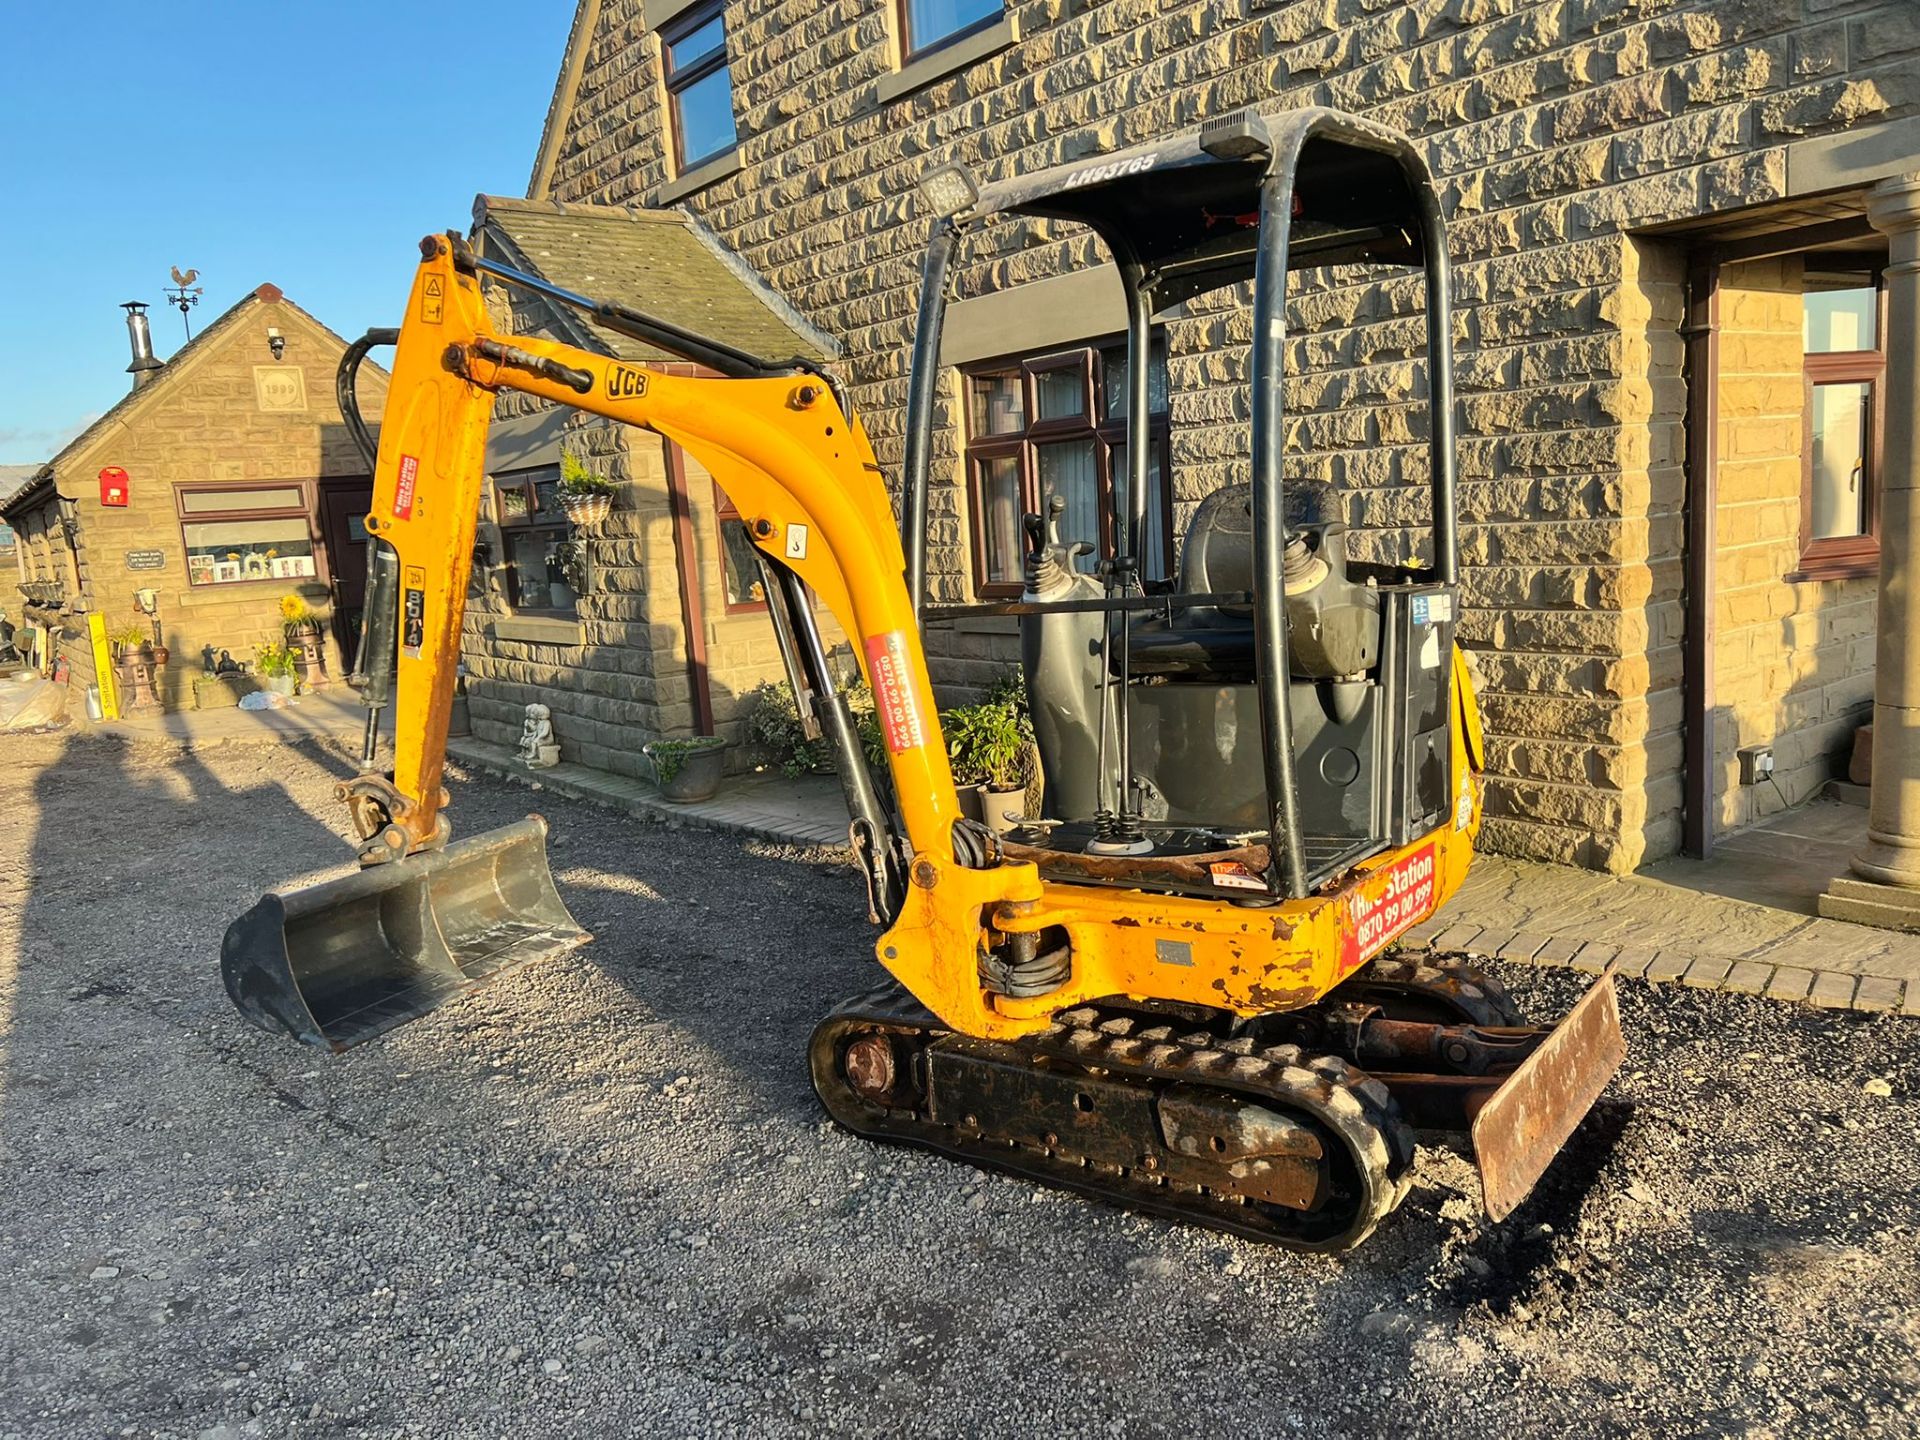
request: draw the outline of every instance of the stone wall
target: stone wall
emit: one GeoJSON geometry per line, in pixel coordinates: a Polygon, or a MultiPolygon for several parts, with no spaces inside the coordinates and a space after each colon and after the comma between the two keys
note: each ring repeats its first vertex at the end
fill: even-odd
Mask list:
{"type": "MultiPolygon", "coordinates": [[[[331,605],[326,576],[195,586],[189,584],[175,487],[189,483],[296,481],[313,492],[319,480],[365,477],[367,466],[345,431],[334,397],[333,377],[344,343],[297,307],[277,299],[251,298],[219,321],[164,368],[150,386],[54,461],[58,489],[76,501],[80,574],[88,606],[105,614],[109,629],[139,618],[131,599],[136,588],[154,588],[172,663],[160,672],[162,699],[171,707],[192,706],[191,681],[202,672],[201,648],[226,649],[241,663],[251,661],[256,644],[281,638],[280,599],[296,592],[324,616],[331,605]],[[301,377],[299,408],[263,409],[255,376],[259,367],[301,377]],[[129,472],[128,505],[103,507],[96,475],[111,464],[129,472]],[[163,561],[158,569],[131,571],[126,560],[128,551],[159,551],[163,561]],[[270,325],[286,338],[285,359],[274,361],[265,334],[270,325]]],[[[68,618],[70,674],[77,689],[95,681],[84,614],[68,618]]],[[[370,367],[361,371],[360,402],[369,423],[378,423],[386,378],[370,367]]],[[[324,639],[333,676],[345,675],[342,653],[329,628],[324,639]]]]}
{"type": "MultiPolygon", "coordinates": [[[[589,542],[593,588],[576,598],[577,621],[513,615],[499,564],[477,572],[467,600],[463,652],[474,732],[482,741],[517,744],[527,703],[548,705],[564,759],[632,777],[652,776],[641,747],[657,737],[695,735],[699,729],[681,599],[674,519],[669,502],[669,443],[657,435],[578,413],[569,422],[566,447],[618,487],[611,517],[589,542]]],[[[715,733],[735,742],[727,756],[730,771],[750,769],[756,758],[746,747],[741,699],[759,684],[785,675],[771,627],[763,613],[726,613],[712,479],[683,453],[715,733]]],[[[486,291],[492,322],[503,331],[575,343],[542,301],[488,282],[486,291]]],[[[502,557],[496,494],[489,485],[480,536],[502,557]]],[[[536,413],[542,403],[508,392],[498,402],[496,419],[536,413]]],[[[823,638],[831,648],[845,643],[836,622],[822,611],[823,638]]]]}
{"type": "MultiPolygon", "coordinates": [[[[1511,851],[1622,871],[1678,845],[1680,530],[1677,265],[1629,232],[1749,206],[1786,195],[1786,142],[1909,115],[1920,109],[1920,18],[1908,0],[1238,0],[1170,9],[1146,0],[1013,3],[1018,43],[889,103],[878,85],[891,69],[889,0],[738,0],[727,11],[742,168],[684,201],[815,323],[844,340],[853,390],[886,471],[897,475],[919,257],[928,229],[912,186],[930,166],[957,158],[989,181],[1175,133],[1232,108],[1332,104],[1402,128],[1422,141],[1451,219],[1456,275],[1468,643],[1482,651],[1492,767],[1486,843],[1511,851]]],[[[1348,273],[1296,295],[1288,349],[1291,473],[1331,484],[1349,521],[1374,533],[1376,553],[1404,553],[1425,521],[1421,343],[1416,287],[1348,273]]],[[[668,177],[657,38],[645,33],[640,0],[592,0],[597,20],[541,162],[555,198],[645,204],[668,177]]],[[[1176,494],[1186,503],[1247,471],[1246,309],[1225,294],[1190,304],[1169,324],[1176,494]]],[[[1002,224],[970,244],[955,277],[963,299],[1101,262],[1092,242],[1040,224],[1002,224]]],[[[959,485],[943,484],[933,496],[933,587],[941,600],[968,598],[959,485]]],[[[993,636],[930,637],[941,676],[990,660],[993,636]]],[[[955,390],[947,387],[936,474],[958,478],[955,390]]]]}
{"type": "Polygon", "coordinates": [[[1796,582],[1785,578],[1799,570],[1804,431],[1802,261],[1795,257],[1730,265],[1722,271],[1717,501],[1714,781],[1716,830],[1731,830],[1808,798],[1845,765],[1853,730],[1869,716],[1873,692],[1876,578],[1796,582]],[[1774,746],[1776,767],[1773,781],[1741,786],[1737,750],[1762,743],[1774,746]]]}

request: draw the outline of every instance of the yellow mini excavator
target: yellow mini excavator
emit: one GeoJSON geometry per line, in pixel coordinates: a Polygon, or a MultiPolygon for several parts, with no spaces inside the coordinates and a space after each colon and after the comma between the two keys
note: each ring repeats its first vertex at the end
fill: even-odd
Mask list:
{"type": "Polygon", "coordinates": [[[349,877],[266,897],[228,930],[222,968],[233,1001],[256,1023],[341,1049],[422,1013],[506,967],[584,942],[546,868],[541,819],[450,844],[442,766],[492,407],[507,389],[656,431],[699,459],[744,516],[801,711],[833,740],[887,983],[831,1012],[813,1033],[808,1064],[825,1109],[843,1126],[1146,1211],[1304,1249],[1345,1250],[1366,1237],[1409,1188],[1416,1127],[1472,1132],[1489,1212],[1500,1219],[1527,1194],[1622,1061],[1612,977],[1603,975],[1557,1027],[1524,1025],[1502,987],[1462,957],[1392,948],[1455,893],[1469,866],[1481,811],[1479,715],[1454,638],[1459,597],[1449,272],[1441,207],[1418,153],[1397,133],[1323,108],[1221,117],[1186,137],[980,188],[959,166],[933,171],[919,187],[937,216],[924,265],[898,521],[863,427],[834,378],[800,361],[769,360],[505,267],[451,235],[425,239],[403,326],[356,341],[340,368],[342,411],[371,455],[352,389],[369,346],[397,345],[375,468],[369,588],[356,680],[369,706],[367,765],[341,788],[362,849],[349,877]],[[948,268],[962,238],[1008,217],[1086,226],[1110,254],[1126,301],[1125,367],[1110,386],[1127,440],[1093,534],[1062,533],[1062,496],[1025,518],[1026,590],[1001,604],[935,607],[925,597],[927,517],[948,268]],[[1340,523],[1291,513],[1283,482],[1285,303],[1291,271],[1350,264],[1424,271],[1431,522],[1402,566],[1363,561],[1340,523]],[[1165,577],[1139,560],[1148,531],[1150,326],[1157,313],[1251,280],[1250,476],[1201,502],[1165,577]],[[962,816],[923,649],[924,628],[983,613],[1016,617],[1046,796],[1042,814],[1007,836],[962,816]],[[714,373],[674,374],[490,328],[481,277],[530,290],[714,373]],[[888,763],[870,770],[821,640],[809,591],[843,624],[873,695],[888,763]],[[392,774],[374,770],[372,741],[384,706],[396,707],[392,774]]]}

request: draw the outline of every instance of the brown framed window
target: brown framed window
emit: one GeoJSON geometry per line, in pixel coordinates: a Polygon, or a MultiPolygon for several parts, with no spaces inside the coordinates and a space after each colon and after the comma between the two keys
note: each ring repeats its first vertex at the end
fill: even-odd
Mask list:
{"type": "Polygon", "coordinates": [[[909,60],[987,28],[1000,20],[1005,12],[1002,0],[897,0],[903,60],[909,60]]]}
{"type": "Polygon", "coordinates": [[[1793,579],[1845,578],[1873,573],[1878,569],[1879,456],[1883,422],[1885,300],[1878,270],[1860,266],[1856,257],[1836,264],[1811,255],[1806,264],[1803,310],[1804,412],[1800,566],[1793,579]]]}
{"type": "Polygon", "coordinates": [[[301,482],[284,481],[218,485],[179,485],[174,488],[190,586],[199,587],[264,581],[327,580],[318,556],[310,487],[301,482]]]}
{"type": "Polygon", "coordinates": [[[558,497],[559,467],[547,466],[495,476],[495,510],[502,538],[504,580],[508,603],[516,613],[572,618],[577,615],[577,600],[566,570],[572,535],[558,497]]]}
{"type": "Polygon", "coordinates": [[[661,30],[663,73],[677,172],[685,172],[734,149],[737,142],[730,74],[728,68],[723,0],[708,0],[677,17],[661,30]]]}
{"type": "MultiPolygon", "coordinates": [[[[963,370],[967,433],[965,460],[975,592],[983,598],[1017,597],[1023,586],[1026,543],[1021,520],[1028,513],[1045,514],[1054,495],[1066,502],[1059,529],[1063,541],[1090,541],[1096,549],[1077,563],[1089,572],[1113,556],[1113,478],[1126,464],[1126,356],[1123,342],[984,363],[963,370]]],[[[1145,580],[1158,582],[1171,574],[1170,438],[1164,342],[1155,335],[1149,367],[1149,467],[1145,533],[1135,546],[1145,580]]]]}
{"type": "Polygon", "coordinates": [[[764,611],[766,603],[763,574],[758,562],[757,553],[740,513],[716,482],[714,489],[716,527],[718,535],[726,613],[734,614],[764,611]]]}

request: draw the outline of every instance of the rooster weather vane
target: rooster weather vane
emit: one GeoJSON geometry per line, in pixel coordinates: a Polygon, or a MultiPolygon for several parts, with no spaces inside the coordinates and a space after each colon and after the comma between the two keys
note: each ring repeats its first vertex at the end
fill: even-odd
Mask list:
{"type": "Polygon", "coordinates": [[[192,339],[191,326],[188,318],[191,308],[197,305],[204,288],[193,285],[199,274],[196,269],[181,270],[177,265],[171,268],[172,288],[163,287],[163,292],[182,315],[188,342],[192,339]]]}

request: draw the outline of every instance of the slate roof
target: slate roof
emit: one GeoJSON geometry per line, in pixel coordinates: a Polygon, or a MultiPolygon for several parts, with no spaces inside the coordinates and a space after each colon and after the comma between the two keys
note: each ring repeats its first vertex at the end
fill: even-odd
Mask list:
{"type": "MultiPolygon", "coordinates": [[[[488,257],[532,272],[558,286],[596,299],[616,301],[681,327],[771,359],[801,356],[817,361],[838,357],[839,343],[811,325],[695,219],[679,211],[517,199],[479,195],[474,204],[475,235],[488,257]]],[[[568,310],[565,323],[582,346],[637,362],[659,362],[676,358],[643,343],[600,329],[568,310]]]]}

